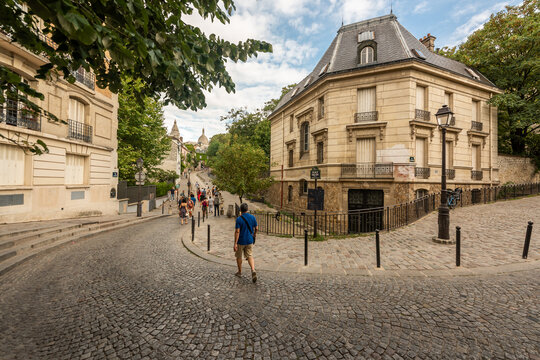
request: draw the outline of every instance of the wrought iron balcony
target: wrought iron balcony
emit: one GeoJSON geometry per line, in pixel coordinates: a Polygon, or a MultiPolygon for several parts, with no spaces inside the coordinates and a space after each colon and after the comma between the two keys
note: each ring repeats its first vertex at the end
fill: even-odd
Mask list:
{"type": "Polygon", "coordinates": [[[415,167],[415,177],[422,178],[426,179],[430,177],[430,168],[419,167],[415,167]]]}
{"type": "Polygon", "coordinates": [[[354,119],[355,123],[364,122],[368,122],[377,121],[378,119],[378,112],[376,111],[373,111],[369,112],[365,112],[355,113],[354,115],[354,119]]]}
{"type": "Polygon", "coordinates": [[[74,120],[68,119],[68,138],[84,141],[90,143],[92,142],[92,134],[93,130],[92,126],[74,120]]]}
{"type": "Polygon", "coordinates": [[[6,99],[5,107],[0,106],[0,123],[5,123],[13,126],[25,128],[37,131],[41,131],[41,114],[35,112],[29,109],[26,109],[22,103],[10,99],[6,99]]]}
{"type": "Polygon", "coordinates": [[[346,178],[393,178],[393,163],[356,163],[352,164],[341,164],[341,177],[346,178]]]}
{"type": "Polygon", "coordinates": [[[471,129],[473,130],[482,131],[483,129],[483,124],[482,122],[472,121],[471,125],[471,129]]]}
{"type": "Polygon", "coordinates": [[[415,109],[415,119],[417,120],[426,121],[430,121],[430,112],[425,110],[417,109],[415,109]]]}
{"type": "Polygon", "coordinates": [[[446,169],[446,175],[448,179],[455,179],[455,169],[446,169]]]}
{"type": "Polygon", "coordinates": [[[84,69],[84,68],[80,67],[77,71],[73,71],[71,74],[75,77],[76,81],[80,83],[93,90],[95,89],[95,75],[93,72],[89,72],[84,69]]]}
{"type": "Polygon", "coordinates": [[[479,170],[472,170],[471,173],[471,179],[474,180],[482,180],[483,178],[483,171],[479,170]]]}

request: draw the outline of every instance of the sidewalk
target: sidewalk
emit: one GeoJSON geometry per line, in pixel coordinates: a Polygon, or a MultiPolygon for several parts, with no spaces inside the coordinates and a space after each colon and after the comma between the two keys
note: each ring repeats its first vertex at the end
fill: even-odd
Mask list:
{"type": "MultiPolygon", "coordinates": [[[[455,232],[455,226],[462,227],[461,268],[455,267],[455,245],[446,245],[434,243],[431,238],[437,233],[437,213],[433,213],[408,226],[389,232],[381,232],[381,269],[376,269],[375,243],[373,234],[362,236],[321,241],[309,241],[309,265],[304,267],[304,238],[288,238],[259,234],[254,251],[256,267],[261,270],[301,273],[305,272],[314,273],[363,275],[416,275],[420,276],[443,275],[466,275],[515,271],[540,267],[540,196],[456,209],[451,212],[451,231],[455,232]],[[528,220],[536,224],[533,228],[528,260],[521,259],[528,220]]],[[[211,217],[198,228],[196,223],[195,241],[191,243],[191,225],[183,225],[183,243],[193,253],[208,260],[235,266],[233,246],[234,219],[224,217],[218,218],[211,217]],[[207,224],[211,225],[211,251],[207,252],[207,224]]]]}

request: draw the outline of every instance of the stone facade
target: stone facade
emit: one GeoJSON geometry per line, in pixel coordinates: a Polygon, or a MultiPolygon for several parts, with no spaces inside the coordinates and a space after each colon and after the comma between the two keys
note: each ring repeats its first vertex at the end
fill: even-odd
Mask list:
{"type": "MultiPolygon", "coordinates": [[[[180,177],[185,170],[182,167],[182,158],[186,156],[188,150],[183,143],[183,139],[180,135],[177,124],[175,120],[169,136],[171,139],[171,146],[169,151],[166,157],[163,161],[158,168],[165,170],[172,171],[176,172],[180,177]]],[[[180,178],[176,180],[179,184],[180,178]]]]}
{"type": "MultiPolygon", "coordinates": [[[[442,134],[433,114],[445,103],[453,110],[455,122],[447,128],[446,140],[448,152],[447,167],[454,176],[447,179],[448,188],[489,186],[499,183],[497,161],[497,110],[487,103],[491,96],[499,91],[487,81],[481,82],[413,59],[325,74],[317,79],[317,69],[298,85],[271,115],[271,174],[277,182],[269,192],[269,201],[279,207],[281,194],[281,165],[284,167],[283,203],[288,207],[304,211],[307,207],[307,196],[299,192],[304,180],[310,189],[315,186],[309,178],[310,169],[316,165],[321,171],[320,185],[325,191],[325,211],[348,211],[350,206],[348,198],[351,190],[358,190],[365,198],[375,194],[379,199],[379,206],[387,206],[413,200],[418,195],[440,191],[442,134]],[[373,94],[374,112],[360,113],[361,95],[366,88],[373,94]],[[372,149],[371,161],[367,162],[364,147],[372,149]],[[292,186],[292,202],[287,202],[288,186],[292,186]],[[421,110],[419,109],[418,88],[422,88],[421,110]]],[[[393,21],[393,16],[379,21],[393,21]]],[[[339,58],[339,49],[332,58],[339,58]]],[[[378,44],[380,52],[383,44],[378,44]]]]}
{"type": "Polygon", "coordinates": [[[498,159],[498,171],[501,184],[504,184],[509,182],[517,184],[522,183],[540,182],[540,172],[535,172],[535,167],[530,158],[509,155],[499,154],[498,159]]]}
{"type": "Polygon", "coordinates": [[[0,223],[108,214],[117,214],[118,202],[115,195],[117,184],[117,117],[118,103],[117,96],[106,89],[99,89],[96,85],[92,74],[79,71],[76,77],[78,82],[71,84],[63,79],[42,81],[34,78],[36,71],[47,60],[29,52],[8,40],[5,35],[0,34],[0,63],[21,75],[32,88],[44,94],[44,100],[35,99],[38,105],[67,123],[49,121],[45,117],[28,119],[16,101],[6,103],[0,114],[0,133],[9,139],[22,139],[34,143],[38,140],[45,142],[49,149],[49,153],[34,157],[22,147],[15,146],[5,139],[0,139],[0,223]]]}

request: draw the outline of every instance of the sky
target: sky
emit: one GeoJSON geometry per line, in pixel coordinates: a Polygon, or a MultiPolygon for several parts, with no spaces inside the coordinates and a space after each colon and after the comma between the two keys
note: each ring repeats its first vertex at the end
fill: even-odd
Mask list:
{"type": "MultiPolygon", "coordinates": [[[[196,141],[204,129],[209,140],[213,135],[226,132],[226,123],[219,120],[232,108],[245,107],[251,111],[261,107],[268,100],[279,97],[282,87],[299,81],[311,71],[331,43],[342,23],[346,25],[390,13],[391,0],[235,0],[236,10],[230,18],[229,24],[204,20],[196,14],[185,17],[185,22],[199,27],[207,36],[213,34],[232,42],[244,41],[248,38],[267,41],[273,45],[273,53],[260,54],[244,63],[228,61],[227,69],[236,85],[236,92],[228,94],[223,88],[216,88],[210,93],[205,93],[207,107],[196,112],[181,110],[171,105],[165,107],[165,125],[170,130],[175,119],[185,141],[196,141]]],[[[482,26],[492,14],[504,9],[505,5],[519,5],[521,0],[392,0],[392,9],[399,22],[416,37],[420,38],[430,33],[436,37],[435,47],[456,46],[465,41],[469,35],[482,26]]]]}

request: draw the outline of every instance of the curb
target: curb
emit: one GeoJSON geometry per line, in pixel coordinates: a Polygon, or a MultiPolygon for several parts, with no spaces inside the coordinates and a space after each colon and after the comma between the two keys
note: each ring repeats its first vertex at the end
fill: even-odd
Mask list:
{"type": "Polygon", "coordinates": [[[93,232],[81,235],[74,238],[69,238],[56,244],[53,244],[49,247],[44,248],[43,250],[28,254],[16,262],[7,266],[4,268],[0,268],[0,276],[2,276],[11,270],[24,263],[40,255],[47,254],[53,251],[69,244],[73,242],[78,242],[80,241],[102,233],[119,229],[126,227],[130,225],[142,223],[164,217],[171,216],[166,214],[161,215],[146,217],[136,221],[124,223],[114,227],[109,227],[97,230],[93,232]]]}
{"type": "MultiPolygon", "coordinates": [[[[384,267],[372,269],[361,268],[348,270],[340,269],[325,269],[318,266],[287,266],[279,267],[258,266],[256,271],[265,271],[278,273],[301,274],[336,275],[355,276],[384,277],[447,277],[470,276],[497,275],[531,270],[540,269],[540,260],[524,260],[524,262],[473,268],[464,268],[420,270],[407,269],[391,270],[384,269],[384,267]]],[[[184,231],[181,235],[181,241],[184,247],[192,254],[204,260],[215,263],[236,268],[236,262],[233,258],[231,260],[210,254],[195,244],[190,241],[191,233],[184,231]]]]}

